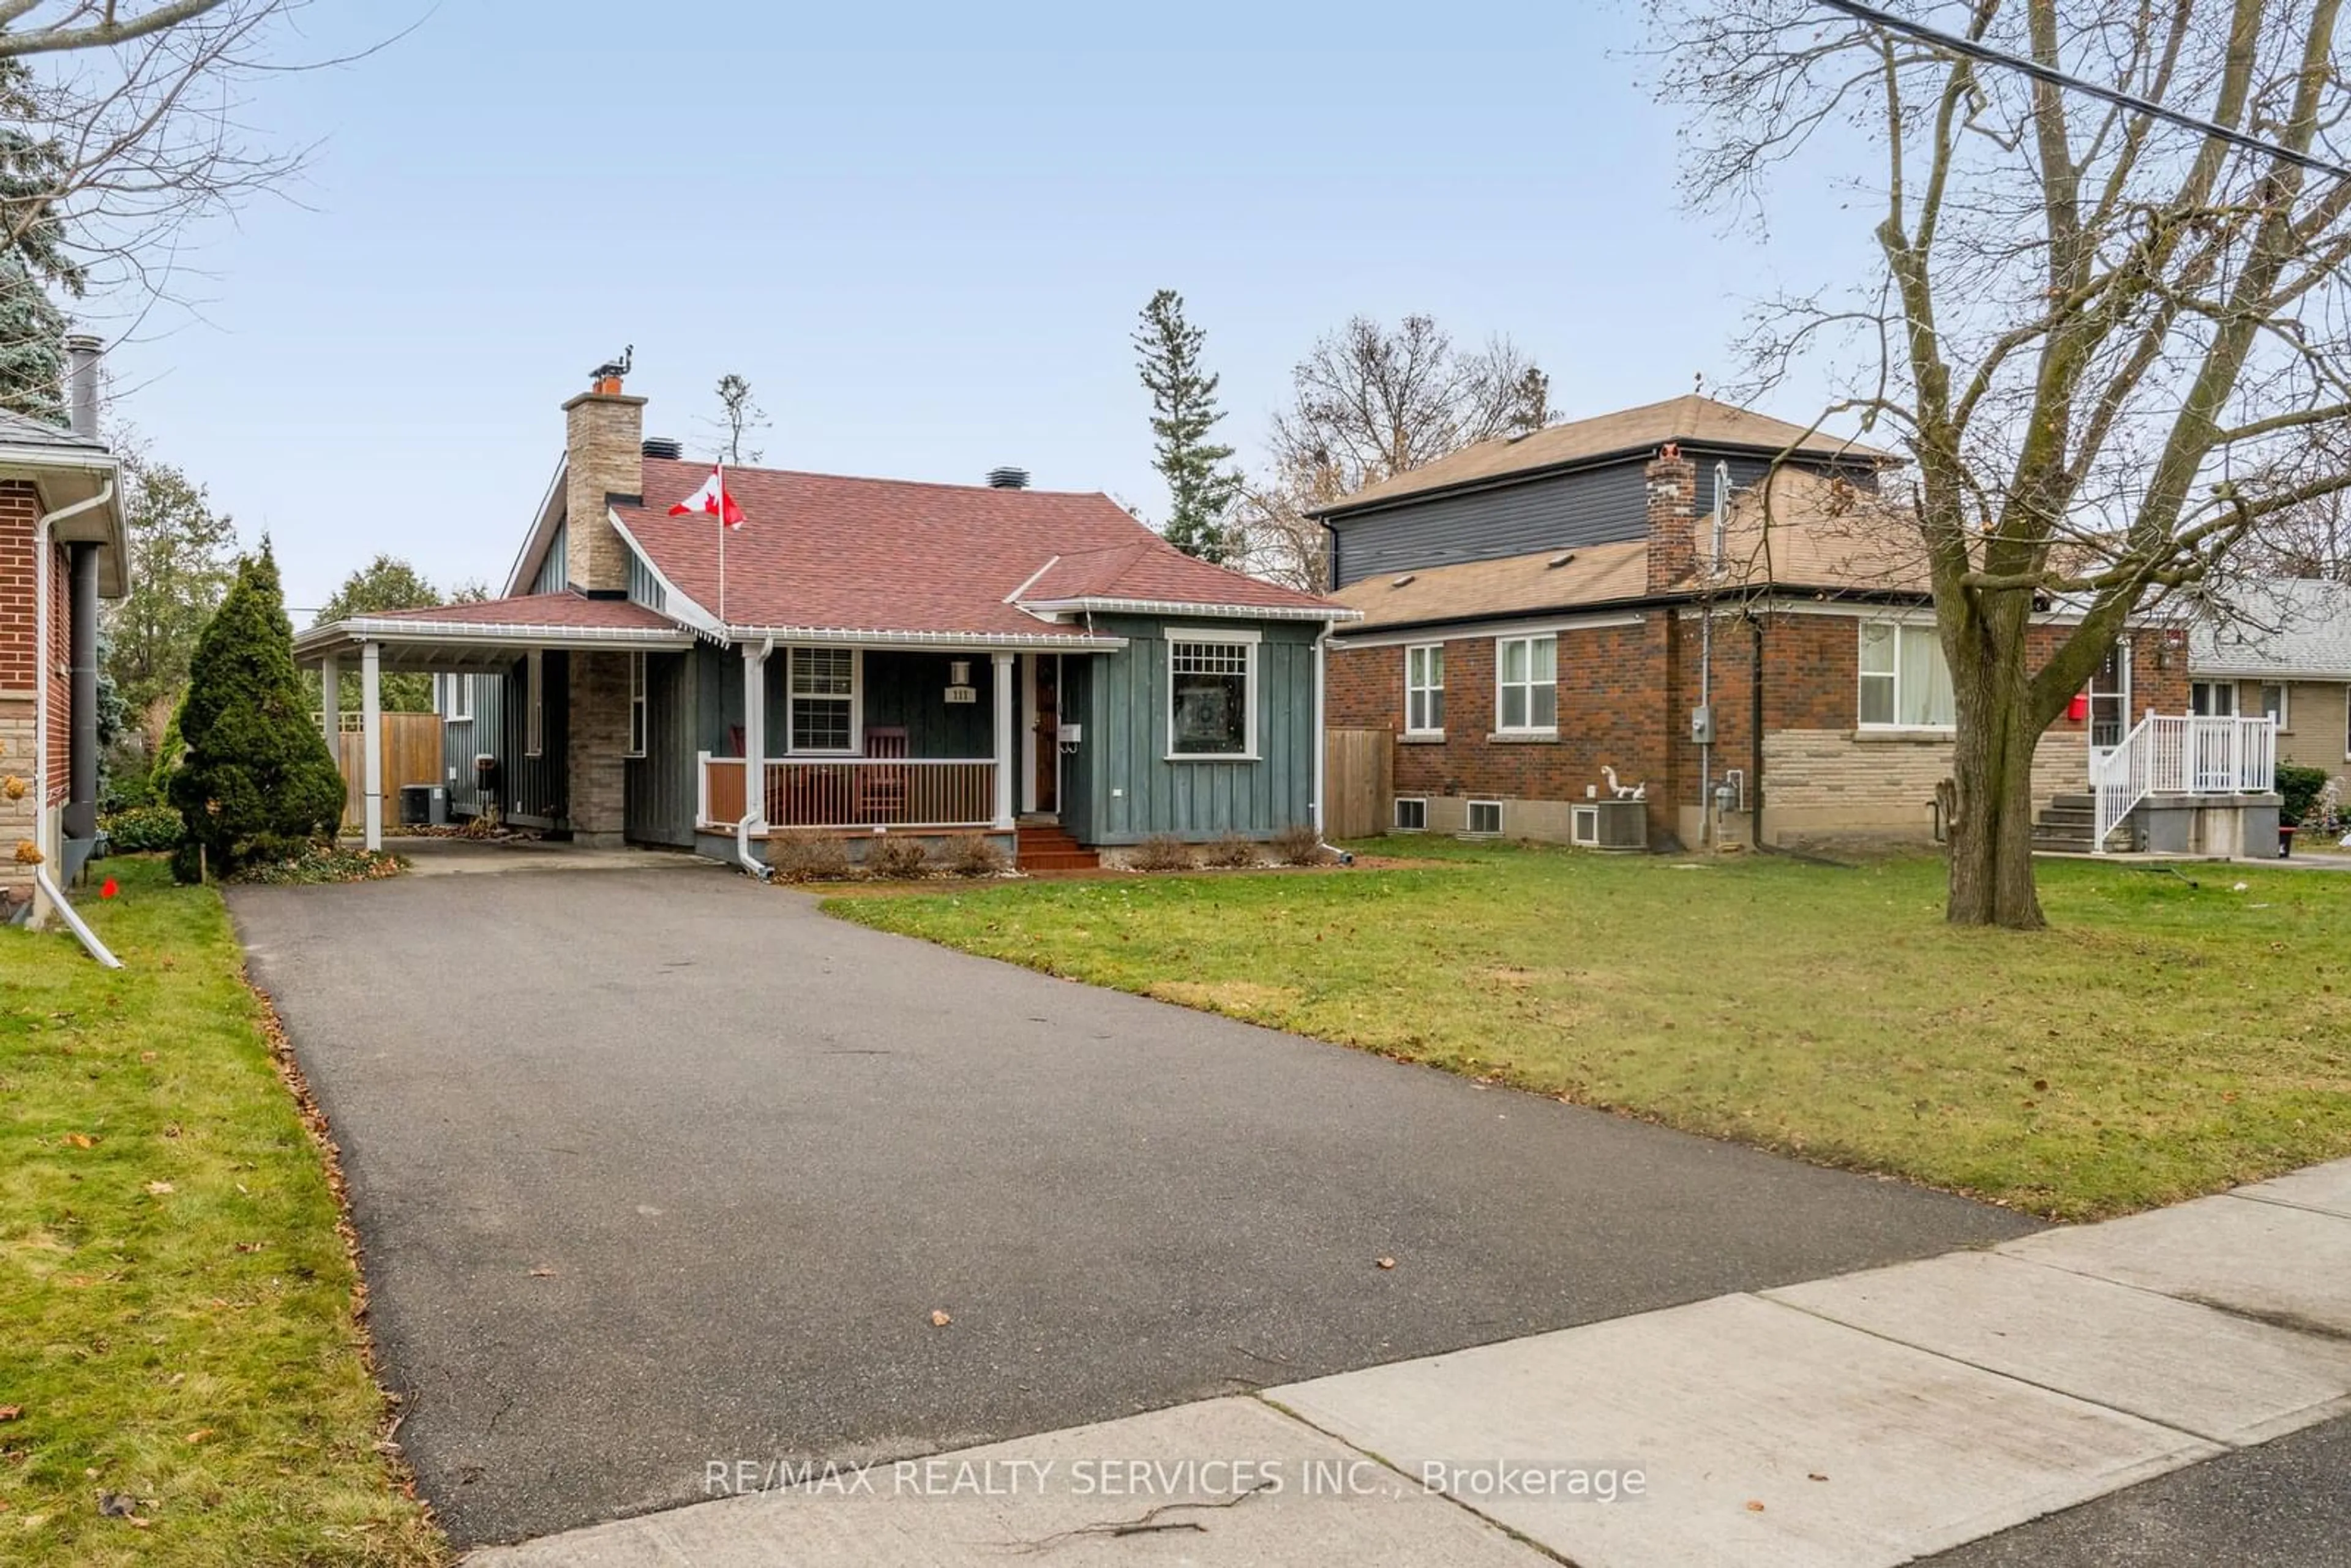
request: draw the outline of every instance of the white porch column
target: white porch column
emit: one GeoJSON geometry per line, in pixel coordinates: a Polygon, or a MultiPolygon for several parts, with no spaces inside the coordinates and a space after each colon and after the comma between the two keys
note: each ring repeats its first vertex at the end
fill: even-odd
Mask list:
{"type": "Polygon", "coordinates": [[[380,671],[380,643],[370,640],[362,644],[361,661],[362,692],[364,825],[366,848],[372,852],[382,848],[382,800],[380,671]]]}
{"type": "Polygon", "coordinates": [[[765,767],[767,748],[764,670],[768,650],[768,645],[746,643],[743,648],[745,684],[745,753],[746,816],[756,825],[765,825],[765,767]]]}
{"type": "Polygon", "coordinates": [[[1015,826],[1014,787],[1018,749],[1015,740],[1015,655],[1008,651],[992,653],[995,718],[994,757],[996,764],[994,827],[1008,831],[1015,826]]]}
{"type": "Polygon", "coordinates": [[[330,754],[339,756],[340,659],[334,653],[323,655],[319,667],[322,691],[321,721],[323,737],[330,754]]]}

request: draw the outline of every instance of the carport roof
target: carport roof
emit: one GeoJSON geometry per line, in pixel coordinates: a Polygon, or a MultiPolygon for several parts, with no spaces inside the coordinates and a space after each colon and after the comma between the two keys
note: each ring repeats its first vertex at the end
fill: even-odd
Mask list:
{"type": "Polygon", "coordinates": [[[312,627],[295,638],[296,658],[308,663],[371,641],[379,645],[383,667],[391,669],[452,669],[507,659],[532,650],[633,650],[685,648],[695,641],[694,633],[661,613],[633,602],[562,591],[413,610],[374,612],[312,627]]]}

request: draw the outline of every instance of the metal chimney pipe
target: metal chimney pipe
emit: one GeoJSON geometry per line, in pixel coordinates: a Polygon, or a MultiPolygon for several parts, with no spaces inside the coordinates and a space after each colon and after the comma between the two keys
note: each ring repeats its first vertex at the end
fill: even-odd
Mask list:
{"type": "Polygon", "coordinates": [[[67,337],[63,342],[67,356],[66,389],[69,427],[74,434],[94,441],[98,438],[99,392],[98,367],[104,350],[103,340],[93,335],[78,333],[67,337]]]}

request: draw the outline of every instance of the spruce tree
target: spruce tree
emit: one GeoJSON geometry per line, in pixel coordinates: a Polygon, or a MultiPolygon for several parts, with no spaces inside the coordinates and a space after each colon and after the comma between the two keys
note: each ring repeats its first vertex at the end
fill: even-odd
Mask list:
{"type": "Polygon", "coordinates": [[[295,854],[312,842],[331,839],[340,825],[345,795],[344,783],[313,716],[305,686],[298,675],[277,568],[265,540],[260,556],[241,561],[236,580],[201,635],[192,662],[189,690],[179,717],[185,759],[171,775],[170,801],[182,814],[185,841],[172,866],[180,880],[194,880],[203,862],[215,874],[230,874],[249,864],[295,854]]]}
{"type": "Polygon", "coordinates": [[[1134,339],[1141,381],[1152,395],[1155,465],[1166,480],[1172,506],[1163,533],[1171,544],[1195,557],[1220,564],[1234,551],[1227,516],[1244,482],[1238,471],[1228,466],[1235,449],[1209,442],[1209,433],[1223,416],[1216,397],[1220,378],[1202,371],[1200,355],[1206,333],[1186,321],[1179,293],[1161,288],[1147,302],[1134,339]]]}

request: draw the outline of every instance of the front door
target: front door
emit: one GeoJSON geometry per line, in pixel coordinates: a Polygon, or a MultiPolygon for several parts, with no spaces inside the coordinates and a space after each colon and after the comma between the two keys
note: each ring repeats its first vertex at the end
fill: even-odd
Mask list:
{"type": "Polygon", "coordinates": [[[1058,780],[1060,756],[1058,712],[1058,682],[1060,657],[1056,654],[1038,654],[1033,660],[1034,809],[1041,814],[1058,811],[1058,780]]]}
{"type": "Polygon", "coordinates": [[[2099,764],[2119,746],[2130,729],[2130,654],[2128,639],[2116,639],[2091,680],[2089,691],[2088,733],[2090,761],[2094,773],[2099,764]]]}

